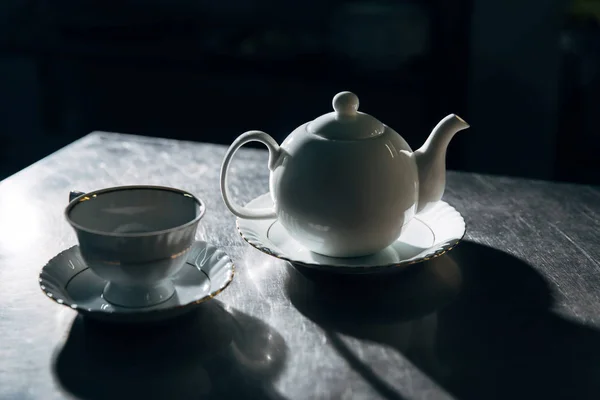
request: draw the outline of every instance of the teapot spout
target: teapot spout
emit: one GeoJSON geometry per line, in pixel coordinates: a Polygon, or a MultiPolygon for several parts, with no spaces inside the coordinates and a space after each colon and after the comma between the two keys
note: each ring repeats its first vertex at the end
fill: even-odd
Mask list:
{"type": "Polygon", "coordinates": [[[447,147],[450,141],[456,133],[464,129],[469,128],[470,125],[461,118],[454,114],[450,114],[443,119],[437,124],[424,144],[417,150],[413,153],[417,164],[419,181],[419,195],[417,207],[417,212],[425,211],[441,199],[445,189],[446,175],[446,153],[447,147]]]}

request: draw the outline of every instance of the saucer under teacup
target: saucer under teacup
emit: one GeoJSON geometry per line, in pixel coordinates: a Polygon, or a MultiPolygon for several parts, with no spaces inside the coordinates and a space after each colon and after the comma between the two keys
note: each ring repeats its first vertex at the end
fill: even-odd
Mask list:
{"type": "MultiPolygon", "coordinates": [[[[238,231],[244,240],[257,249],[267,254],[289,262],[295,266],[337,273],[372,273],[388,271],[392,268],[396,269],[437,257],[449,251],[461,241],[466,232],[466,224],[461,214],[446,202],[440,201],[429,210],[414,217],[407,225],[401,236],[389,247],[375,254],[366,257],[344,258],[333,258],[311,252],[291,237],[276,218],[264,219],[247,219],[237,218],[236,223],[238,231]]],[[[272,200],[269,193],[256,197],[245,206],[249,209],[261,209],[272,207],[272,200]]]]}
{"type": "Polygon", "coordinates": [[[188,253],[185,266],[171,278],[175,286],[175,293],[167,301],[148,307],[129,308],[112,304],[104,300],[103,293],[106,281],[95,274],[84,262],[77,245],[58,254],[43,267],[39,277],[40,288],[49,298],[62,305],[73,309],[84,315],[97,319],[115,322],[139,322],[158,321],[178,316],[191,310],[199,304],[216,296],[232,282],[234,275],[234,264],[227,254],[222,250],[203,241],[196,241],[188,253]]]}

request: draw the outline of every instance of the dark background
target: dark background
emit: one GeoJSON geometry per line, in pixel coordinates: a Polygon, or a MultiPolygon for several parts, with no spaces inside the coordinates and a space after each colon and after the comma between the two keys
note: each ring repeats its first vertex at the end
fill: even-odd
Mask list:
{"type": "Polygon", "coordinates": [[[594,118],[600,110],[600,37],[599,33],[600,5],[597,0],[442,0],[388,1],[162,0],[1,0],[0,5],[0,180],[93,130],[101,130],[227,144],[244,131],[252,129],[264,130],[280,141],[297,126],[331,110],[331,99],[338,91],[351,90],[360,97],[362,111],[370,113],[399,132],[416,149],[437,122],[452,111],[466,119],[473,128],[456,136],[449,149],[448,168],[478,172],[600,184],[600,142],[594,118]]]}

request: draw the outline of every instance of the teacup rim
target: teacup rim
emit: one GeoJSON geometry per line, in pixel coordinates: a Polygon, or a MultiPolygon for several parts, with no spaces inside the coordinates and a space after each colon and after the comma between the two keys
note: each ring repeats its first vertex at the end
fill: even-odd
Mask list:
{"type": "Polygon", "coordinates": [[[64,211],[65,218],[70,225],[77,230],[101,236],[134,238],[135,237],[147,237],[156,236],[184,229],[199,222],[206,212],[206,207],[203,200],[189,192],[181,189],[166,186],[154,185],[125,185],[123,186],[116,186],[99,189],[84,193],[69,202],[64,211]],[[193,219],[183,224],[167,229],[149,232],[135,233],[121,233],[109,232],[88,228],[74,222],[69,215],[72,209],[80,203],[83,196],[90,196],[117,191],[126,190],[136,190],[142,189],[161,190],[179,193],[196,201],[200,209],[198,215],[193,219]]]}

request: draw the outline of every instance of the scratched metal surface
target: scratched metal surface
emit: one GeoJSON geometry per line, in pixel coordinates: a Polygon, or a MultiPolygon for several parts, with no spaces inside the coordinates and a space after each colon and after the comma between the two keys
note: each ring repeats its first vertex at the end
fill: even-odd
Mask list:
{"type": "MultiPolygon", "coordinates": [[[[0,183],[0,399],[237,398],[280,399],[413,399],[600,398],[600,191],[596,188],[449,172],[445,199],[463,213],[468,225],[467,240],[448,255],[382,279],[344,280],[328,277],[305,277],[283,262],[263,254],[244,243],[235,230],[234,217],[226,211],[218,190],[218,174],[225,147],[95,132],[0,183]],[[196,236],[223,247],[235,261],[238,274],[229,289],[191,315],[166,325],[133,327],[103,325],[76,317],[75,312],[48,300],[38,289],[37,274],[47,260],[75,243],[75,235],[62,216],[70,189],[89,190],[115,185],[144,183],[175,186],[204,198],[208,209],[196,236]]],[[[267,190],[266,152],[247,150],[238,153],[232,176],[233,193],[239,201],[247,201],[267,190]]]]}

